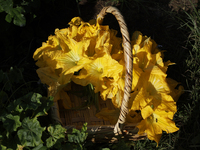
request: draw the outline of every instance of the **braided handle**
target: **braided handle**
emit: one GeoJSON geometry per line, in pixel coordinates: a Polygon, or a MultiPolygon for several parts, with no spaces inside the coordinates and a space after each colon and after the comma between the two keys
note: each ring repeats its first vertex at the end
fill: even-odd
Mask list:
{"type": "Polygon", "coordinates": [[[122,124],[125,122],[126,116],[128,112],[128,103],[130,96],[132,84],[132,79],[133,59],[131,47],[129,34],[128,31],[127,26],[125,22],[123,17],[117,8],[110,6],[103,8],[97,17],[97,19],[103,20],[104,16],[108,13],[112,13],[115,16],[118,21],[120,28],[121,34],[122,32],[124,51],[124,57],[126,70],[125,75],[125,82],[124,93],[121,108],[119,117],[117,122],[114,128],[114,133],[121,133],[120,124],[122,124]]]}

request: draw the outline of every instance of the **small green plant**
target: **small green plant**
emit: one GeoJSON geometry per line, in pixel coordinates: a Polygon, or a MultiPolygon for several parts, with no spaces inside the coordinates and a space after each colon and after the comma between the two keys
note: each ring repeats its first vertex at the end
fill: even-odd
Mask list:
{"type": "Polygon", "coordinates": [[[74,148],[78,150],[80,149],[81,150],[85,149],[84,146],[85,141],[88,135],[87,130],[87,123],[85,123],[82,128],[81,130],[76,130],[78,129],[73,128],[72,134],[68,134],[68,141],[75,144],[73,147],[74,148]]]}
{"type": "Polygon", "coordinates": [[[1,137],[0,141],[1,147],[4,147],[12,149],[16,149],[20,147],[34,147],[38,146],[43,143],[42,139],[41,139],[43,131],[45,131],[46,127],[41,127],[39,120],[38,122],[39,117],[46,115],[47,115],[47,112],[52,105],[53,103],[53,99],[52,97],[46,98],[47,97],[42,97],[40,94],[31,92],[22,97],[15,100],[7,105],[8,106],[4,105],[0,112],[0,125],[0,133],[1,137]]]}
{"type": "Polygon", "coordinates": [[[23,7],[21,6],[14,6],[14,4],[13,0],[0,0],[0,12],[1,12],[5,11],[7,14],[5,18],[6,21],[10,23],[13,19],[13,23],[16,25],[20,26],[24,26],[26,24],[26,20],[24,14],[25,11],[23,7]]]}
{"type": "MultiPolygon", "coordinates": [[[[3,12],[5,12],[6,16],[5,15],[5,20],[9,23],[14,22],[12,23],[18,26],[22,27],[26,25],[26,17],[24,17],[28,14],[31,16],[29,17],[35,18],[37,13],[38,8],[40,8],[41,0],[0,0],[0,13],[3,12]]],[[[45,4],[46,3],[50,2],[48,1],[50,0],[46,0],[45,4]]]]}

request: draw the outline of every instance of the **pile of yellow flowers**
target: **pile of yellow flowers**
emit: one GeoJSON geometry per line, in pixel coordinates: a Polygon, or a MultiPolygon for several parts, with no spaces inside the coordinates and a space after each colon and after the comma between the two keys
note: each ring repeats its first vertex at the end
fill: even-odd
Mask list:
{"type": "MultiPolygon", "coordinates": [[[[111,99],[116,109],[110,110],[107,108],[102,109],[96,116],[105,120],[109,120],[113,125],[117,122],[123,97],[125,72],[124,59],[122,40],[121,38],[116,37],[117,31],[111,29],[107,26],[100,25],[99,20],[92,20],[88,22],[84,22],[81,18],[75,16],[69,23],[70,27],[63,29],[55,29],[55,35],[49,36],[47,41],[43,43],[41,47],[36,50],[33,56],[34,60],[37,60],[36,65],[40,68],[36,71],[42,83],[47,84],[50,91],[54,90],[55,94],[54,101],[61,100],[63,101],[63,105],[66,109],[70,109],[72,106],[70,98],[67,94],[65,88],[70,88],[67,86],[72,81],[80,85],[85,86],[91,83],[94,87],[95,93],[99,92],[102,99],[104,100],[111,99]]],[[[169,61],[163,63],[163,51],[158,50],[156,42],[149,37],[143,36],[141,32],[137,31],[132,34],[131,42],[133,57],[133,79],[131,96],[129,102],[129,112],[126,118],[126,123],[138,123],[137,127],[139,128],[138,134],[146,133],[149,139],[159,142],[163,131],[170,133],[177,131],[178,129],[173,121],[173,117],[177,110],[176,102],[183,91],[182,85],[175,89],[178,83],[172,79],[168,78],[166,72],[169,65],[174,64],[169,61]]]]}

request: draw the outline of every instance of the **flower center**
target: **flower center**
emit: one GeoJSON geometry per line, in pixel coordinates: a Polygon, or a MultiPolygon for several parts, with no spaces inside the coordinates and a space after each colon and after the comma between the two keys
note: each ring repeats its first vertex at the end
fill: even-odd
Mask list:
{"type": "Polygon", "coordinates": [[[78,61],[73,62],[77,65],[78,61]]]}
{"type": "Polygon", "coordinates": [[[153,113],[152,115],[150,115],[147,119],[147,120],[151,125],[153,123],[154,119],[153,113]]]}
{"type": "Polygon", "coordinates": [[[100,73],[103,73],[103,69],[104,68],[100,67],[96,70],[100,73]]]}

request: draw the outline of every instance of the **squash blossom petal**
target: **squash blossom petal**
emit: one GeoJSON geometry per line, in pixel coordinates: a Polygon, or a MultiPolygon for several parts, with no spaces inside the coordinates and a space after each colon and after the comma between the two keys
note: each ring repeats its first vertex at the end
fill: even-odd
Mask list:
{"type": "MultiPolygon", "coordinates": [[[[112,78],[113,78],[114,81],[116,81],[118,80],[120,76],[120,72],[122,72],[123,68],[123,66],[118,63],[118,62],[113,59],[108,55],[106,54],[102,57],[96,58],[96,59],[91,62],[91,63],[84,66],[85,70],[87,71],[87,75],[86,80],[88,80],[95,86],[95,90],[96,92],[100,91],[102,86],[101,85],[103,81],[103,77],[112,78]]],[[[81,71],[80,72],[81,74],[81,71]]]]}
{"type": "MultiPolygon", "coordinates": [[[[162,134],[162,131],[166,131],[167,133],[171,133],[175,132],[179,130],[179,128],[177,128],[174,122],[168,116],[168,112],[164,111],[156,110],[150,115],[145,119],[141,121],[137,127],[139,128],[139,130],[138,134],[141,134],[146,133],[148,137],[149,138],[153,139],[157,139],[158,140],[154,140],[157,142],[157,145],[159,141],[158,138],[155,136],[162,134]]],[[[152,111],[150,107],[149,109],[151,111],[152,111]]],[[[148,111],[148,109],[145,110],[148,111]]]]}
{"type": "Polygon", "coordinates": [[[133,102],[131,108],[133,110],[140,110],[148,105],[152,105],[153,104],[156,109],[160,104],[165,110],[170,111],[176,112],[176,104],[171,96],[169,95],[171,91],[166,81],[166,74],[164,74],[158,67],[156,68],[152,69],[154,70],[144,72],[141,76],[142,87],[139,90],[137,95],[132,94],[131,97],[131,101],[133,102]]]}
{"type": "Polygon", "coordinates": [[[124,80],[123,79],[119,79],[117,87],[118,88],[117,92],[113,98],[112,96],[112,101],[113,105],[117,108],[120,108],[122,103],[124,92],[124,80]]]}
{"type": "Polygon", "coordinates": [[[129,112],[126,117],[126,123],[133,123],[137,124],[142,121],[143,118],[142,118],[141,114],[131,110],[129,110],[129,112]]]}
{"type": "Polygon", "coordinates": [[[51,85],[58,81],[59,77],[60,76],[56,75],[55,71],[50,67],[43,67],[45,68],[40,68],[36,70],[37,73],[42,83],[50,86],[51,85]]]}
{"type": "Polygon", "coordinates": [[[146,39],[143,43],[142,47],[139,45],[134,45],[133,48],[132,53],[133,51],[133,62],[134,64],[138,64],[139,67],[143,70],[149,66],[150,61],[152,58],[151,50],[152,46],[152,41],[151,43],[150,38],[146,39]]]}
{"type": "Polygon", "coordinates": [[[62,68],[65,73],[63,74],[68,74],[76,72],[83,68],[84,65],[90,62],[91,61],[87,58],[83,57],[83,54],[87,48],[87,47],[89,43],[87,41],[77,42],[73,40],[71,40],[72,42],[70,47],[71,47],[70,51],[66,53],[65,53],[58,58],[56,58],[57,63],[56,68],[62,68]]]}
{"type": "Polygon", "coordinates": [[[60,50],[61,48],[59,44],[59,42],[56,36],[51,36],[53,35],[49,36],[47,41],[46,43],[44,42],[42,43],[42,47],[38,48],[34,53],[33,56],[34,60],[37,60],[41,58],[44,53],[45,52],[49,51],[53,51],[60,50]]]}
{"type": "Polygon", "coordinates": [[[49,67],[49,66],[55,69],[56,69],[56,67],[57,61],[55,59],[59,57],[63,54],[63,51],[62,50],[59,50],[55,51],[50,51],[44,52],[44,53],[36,63],[37,66],[40,67],[49,67]]]}
{"type": "Polygon", "coordinates": [[[105,77],[104,76],[103,81],[102,90],[100,90],[101,92],[100,94],[102,99],[105,100],[109,98],[110,99],[112,99],[116,94],[118,90],[118,83],[116,82],[112,79],[105,77]]]}

